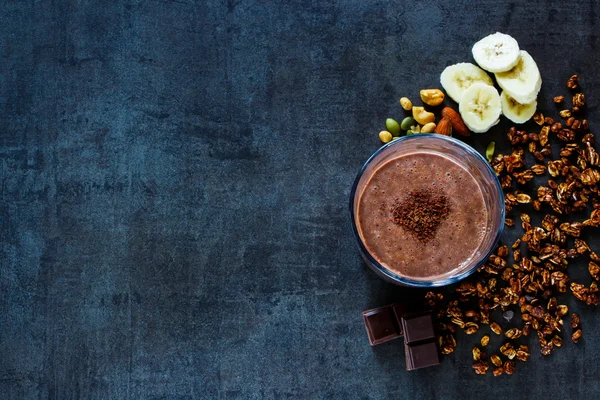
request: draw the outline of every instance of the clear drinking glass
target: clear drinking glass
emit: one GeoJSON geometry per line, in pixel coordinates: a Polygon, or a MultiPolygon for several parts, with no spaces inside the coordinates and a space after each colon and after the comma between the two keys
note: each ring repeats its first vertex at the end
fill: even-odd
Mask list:
{"type": "Polygon", "coordinates": [[[362,256],[369,267],[381,277],[387,280],[400,285],[420,287],[430,287],[448,285],[456,282],[475,272],[487,259],[493,251],[503,232],[505,216],[505,210],[504,197],[500,183],[494,171],[485,158],[474,149],[461,141],[450,137],[434,134],[418,134],[399,138],[380,148],[368,159],[358,174],[350,194],[350,207],[352,226],[362,256]],[[424,151],[445,156],[469,171],[478,183],[482,191],[487,211],[487,232],[479,248],[476,252],[470,263],[433,280],[419,279],[412,279],[398,275],[383,266],[369,253],[357,228],[357,214],[360,197],[373,172],[389,160],[416,151],[424,151]]]}

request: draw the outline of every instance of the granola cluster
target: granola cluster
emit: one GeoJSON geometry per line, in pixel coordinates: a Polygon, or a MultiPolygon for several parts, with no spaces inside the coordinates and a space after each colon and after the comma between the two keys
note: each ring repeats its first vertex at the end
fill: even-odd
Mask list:
{"type": "MultiPolygon", "coordinates": [[[[599,305],[600,258],[581,237],[583,230],[600,226],[600,157],[594,147],[594,135],[588,132],[588,120],[579,117],[585,108],[585,95],[581,93],[577,74],[568,79],[567,87],[575,91],[572,100],[572,108],[560,111],[563,122],[557,122],[538,113],[533,119],[541,126],[539,133],[529,133],[512,128],[508,131],[508,139],[513,147],[510,155],[496,154],[490,162],[500,180],[504,192],[507,212],[519,219],[523,232],[522,237],[509,245],[500,245],[495,252],[472,278],[461,283],[446,300],[440,293],[428,292],[426,302],[436,311],[439,345],[443,354],[451,354],[456,346],[455,334],[458,328],[470,335],[479,331],[484,324],[494,335],[504,335],[504,344],[496,351],[487,356],[485,350],[491,340],[488,335],[482,336],[481,345],[473,348],[473,368],[477,374],[486,374],[491,365],[493,375],[512,374],[515,369],[515,360],[528,361],[530,354],[529,346],[517,342],[522,336],[537,335],[541,353],[545,355],[562,346],[568,307],[559,303],[556,296],[570,291],[577,299],[588,305],[599,305]],[[589,257],[588,271],[593,281],[589,286],[570,280],[568,273],[569,260],[583,256],[589,257]],[[510,321],[518,313],[520,326],[503,331],[499,323],[493,320],[492,314],[510,321]],[[529,183],[534,177],[546,174],[549,178],[546,184],[533,189],[529,183]],[[524,207],[531,208],[543,219],[535,224],[529,214],[522,212],[524,207]],[[560,153],[555,156],[549,143],[556,140],[562,143],[560,153]],[[534,156],[535,164],[527,163],[526,152],[534,156]]],[[[582,331],[579,316],[573,312],[570,322],[572,340],[576,343],[582,338],[582,331]]],[[[515,218],[506,218],[506,226],[515,226],[515,218]]],[[[564,101],[564,96],[556,96],[554,102],[561,105],[564,101]]]]}

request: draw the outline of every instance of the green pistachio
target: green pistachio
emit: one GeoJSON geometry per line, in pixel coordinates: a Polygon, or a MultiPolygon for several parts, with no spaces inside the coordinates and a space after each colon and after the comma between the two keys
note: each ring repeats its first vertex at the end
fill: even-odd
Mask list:
{"type": "Polygon", "coordinates": [[[400,126],[397,121],[391,118],[387,118],[385,123],[387,131],[388,131],[394,136],[399,136],[400,134],[400,126]]]}
{"type": "Polygon", "coordinates": [[[488,144],[486,151],[486,157],[489,163],[490,162],[491,162],[493,158],[495,150],[495,143],[496,142],[492,141],[488,144]]]}
{"type": "Polygon", "coordinates": [[[416,121],[411,117],[407,117],[403,119],[400,125],[400,126],[402,130],[409,130],[411,127],[412,126],[416,124],[416,121]]]}

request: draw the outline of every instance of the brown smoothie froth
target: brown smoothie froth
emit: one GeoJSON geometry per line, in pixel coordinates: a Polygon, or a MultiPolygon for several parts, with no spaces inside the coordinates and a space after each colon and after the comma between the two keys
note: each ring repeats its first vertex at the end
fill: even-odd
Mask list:
{"type": "Polygon", "coordinates": [[[373,172],[360,197],[357,215],[359,233],[369,253],[384,267],[399,275],[416,280],[433,280],[469,265],[481,245],[487,230],[487,212],[482,191],[474,177],[464,168],[449,158],[435,153],[417,152],[398,157],[388,161],[373,172]],[[427,203],[426,208],[420,202],[427,203]]]}

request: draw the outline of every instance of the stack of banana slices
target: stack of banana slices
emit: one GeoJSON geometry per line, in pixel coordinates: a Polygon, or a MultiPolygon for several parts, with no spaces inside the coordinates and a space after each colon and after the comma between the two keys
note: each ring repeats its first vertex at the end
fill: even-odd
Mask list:
{"type": "Polygon", "coordinates": [[[449,96],[459,104],[459,111],[465,123],[470,130],[477,133],[487,132],[490,128],[498,123],[500,114],[504,114],[507,118],[516,123],[523,123],[527,121],[534,115],[537,105],[536,99],[541,87],[542,82],[539,70],[535,62],[528,52],[520,49],[516,40],[508,35],[498,32],[482,39],[475,44],[472,50],[473,56],[479,67],[470,63],[461,63],[449,66],[441,74],[441,83],[449,96]],[[500,95],[496,89],[491,78],[485,71],[495,74],[496,81],[502,90],[500,95]]]}

